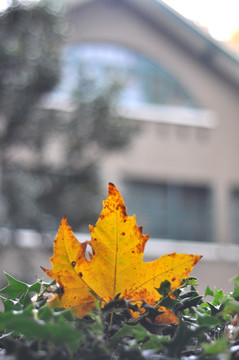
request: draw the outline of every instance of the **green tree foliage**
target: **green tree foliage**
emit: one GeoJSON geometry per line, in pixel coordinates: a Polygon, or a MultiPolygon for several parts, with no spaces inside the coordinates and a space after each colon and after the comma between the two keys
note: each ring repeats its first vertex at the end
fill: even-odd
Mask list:
{"type": "Polygon", "coordinates": [[[34,145],[36,127],[33,126],[32,121],[33,115],[40,96],[54,87],[59,79],[60,71],[59,51],[60,49],[61,29],[60,18],[57,14],[50,11],[50,3],[45,1],[36,2],[34,6],[25,6],[19,2],[15,1],[6,11],[1,14],[0,21],[0,60],[1,66],[0,89],[1,129],[0,137],[1,147],[1,156],[4,158],[8,156],[8,150],[10,146],[22,145],[23,142],[30,145],[34,145]]]}
{"type": "MultiPolygon", "coordinates": [[[[132,135],[136,131],[136,127],[117,115],[117,106],[123,85],[114,72],[108,71],[103,77],[101,82],[94,78],[90,78],[84,70],[84,64],[82,64],[78,73],[79,80],[76,89],[71,96],[71,104],[73,110],[66,114],[53,109],[56,120],[54,127],[54,135],[57,139],[61,139],[61,157],[57,163],[49,163],[47,172],[48,186],[38,198],[38,203],[45,208],[49,215],[55,214],[58,221],[54,228],[58,227],[59,220],[65,213],[69,219],[74,229],[88,230],[88,223],[96,220],[101,207],[100,197],[101,193],[100,179],[101,175],[101,165],[107,152],[125,148],[130,142],[132,135]]],[[[52,145],[52,137],[50,133],[48,140],[45,134],[45,142],[52,145]]]]}
{"type": "Polygon", "coordinates": [[[96,80],[87,78],[82,68],[79,77],[79,85],[74,94],[68,94],[72,105],[69,112],[69,104],[62,103],[60,107],[47,106],[49,93],[56,85],[61,77],[62,55],[62,47],[66,25],[63,12],[53,6],[58,3],[50,0],[44,0],[27,5],[18,0],[2,14],[0,20],[0,59],[1,67],[0,90],[0,160],[2,171],[0,175],[0,186],[2,190],[2,206],[0,210],[0,226],[7,226],[13,228],[34,228],[40,231],[56,230],[60,218],[66,213],[75,228],[85,225],[98,209],[93,205],[100,190],[99,178],[101,162],[106,151],[120,149],[129,143],[132,127],[116,115],[115,108],[121,87],[120,82],[115,80],[114,75],[104,77],[104,88],[96,80]]]}
{"type": "MultiPolygon", "coordinates": [[[[27,158],[31,157],[33,162],[37,163],[37,158],[33,155],[37,153],[42,137],[42,120],[38,107],[40,97],[57,84],[60,75],[61,65],[59,56],[62,40],[62,19],[59,12],[53,10],[51,1],[42,1],[25,4],[24,1],[15,1],[0,15],[0,69],[1,73],[0,80],[0,170],[1,206],[0,217],[1,225],[20,226],[21,222],[20,218],[24,208],[30,214],[32,209],[27,210],[31,204],[26,200],[31,198],[31,183],[29,196],[16,194],[23,186],[22,182],[26,180],[26,176],[21,179],[21,175],[29,170],[29,162],[27,158]]],[[[52,119],[47,119],[48,123],[52,119]]],[[[29,186],[29,183],[24,185],[29,186]]]]}

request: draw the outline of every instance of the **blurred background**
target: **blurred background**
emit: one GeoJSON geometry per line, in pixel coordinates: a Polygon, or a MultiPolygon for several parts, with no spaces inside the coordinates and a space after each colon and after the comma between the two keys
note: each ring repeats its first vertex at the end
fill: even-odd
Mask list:
{"type": "MultiPolygon", "coordinates": [[[[237,274],[239,254],[239,25],[233,22],[237,1],[228,1],[219,15],[220,33],[210,21],[218,19],[220,4],[216,8],[203,1],[193,1],[119,0],[18,0],[2,1],[0,11],[0,272],[4,270],[21,280],[30,281],[43,276],[40,265],[50,268],[48,258],[52,253],[52,244],[62,217],[66,214],[70,224],[81,240],[89,239],[88,224],[95,224],[102,208],[102,200],[106,198],[108,182],[114,182],[122,194],[130,215],[136,214],[137,222],[151,238],[146,247],[145,260],[151,260],[172,251],[203,254],[203,259],[193,274],[198,277],[202,289],[207,285],[232,289],[228,279],[237,274]]],[[[6,280],[1,274],[1,285],[6,280]]]]}

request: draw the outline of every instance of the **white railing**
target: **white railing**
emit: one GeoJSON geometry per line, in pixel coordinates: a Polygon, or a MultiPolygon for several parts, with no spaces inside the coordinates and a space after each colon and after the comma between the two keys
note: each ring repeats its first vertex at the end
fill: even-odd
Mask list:
{"type": "MultiPolygon", "coordinates": [[[[202,261],[219,261],[239,263],[239,244],[223,244],[204,242],[188,241],[164,239],[149,238],[145,248],[144,256],[145,260],[153,260],[165,254],[175,252],[179,253],[198,254],[203,256],[202,261]]],[[[33,230],[25,230],[21,229],[14,232],[15,246],[22,248],[49,248],[53,246],[53,241],[57,233],[46,234],[42,235],[33,230]]],[[[9,231],[5,229],[1,229],[0,234],[0,242],[2,246],[10,244],[11,237],[9,231]]],[[[90,239],[90,233],[75,233],[76,238],[81,242],[83,242],[90,239]]]]}

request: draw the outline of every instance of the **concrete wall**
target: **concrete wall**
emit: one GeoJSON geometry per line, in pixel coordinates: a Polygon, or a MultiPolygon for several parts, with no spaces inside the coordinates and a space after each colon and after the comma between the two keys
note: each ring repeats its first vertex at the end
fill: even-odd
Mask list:
{"type": "MultiPolygon", "coordinates": [[[[206,62],[196,57],[170,38],[165,31],[160,31],[160,24],[156,25],[122,2],[102,1],[100,0],[75,9],[70,18],[69,43],[76,44],[95,42],[111,43],[121,45],[149,58],[157,63],[172,75],[189,93],[202,108],[212,110],[218,120],[216,128],[209,130],[197,128],[145,122],[141,124],[142,131],[134,140],[130,148],[126,152],[110,154],[107,159],[102,165],[102,178],[105,186],[110,180],[123,189],[123,179],[134,176],[140,178],[174,181],[185,183],[209,185],[213,190],[214,236],[215,241],[221,243],[230,242],[232,237],[228,214],[230,190],[234,187],[239,188],[239,143],[238,139],[239,127],[239,92],[227,82],[208,67],[206,62]]],[[[175,30],[171,28],[171,33],[175,30]]]]}

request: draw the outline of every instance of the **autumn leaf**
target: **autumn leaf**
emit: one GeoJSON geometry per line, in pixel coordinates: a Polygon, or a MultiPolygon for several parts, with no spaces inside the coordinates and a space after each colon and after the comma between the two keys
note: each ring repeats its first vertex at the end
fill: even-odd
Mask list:
{"type": "Polygon", "coordinates": [[[61,222],[56,238],[54,241],[54,256],[50,258],[52,265],[52,269],[48,270],[42,267],[45,273],[51,278],[55,279],[59,286],[61,294],[51,301],[51,305],[55,307],[55,306],[68,308],[71,307],[77,316],[81,317],[90,312],[94,305],[96,298],[90,293],[88,288],[78,275],[74,268],[75,264],[73,259],[78,258],[85,257],[86,243],[80,243],[76,238],[67,222],[66,218],[64,217],[61,222]]]}
{"type": "MultiPolygon", "coordinates": [[[[142,228],[137,226],[135,216],[128,216],[124,202],[116,187],[110,183],[108,196],[103,205],[103,209],[95,226],[90,226],[91,240],[81,244],[76,239],[67,223],[65,217],[62,221],[54,246],[54,256],[50,259],[53,265],[52,270],[43,269],[49,276],[55,279],[63,290],[63,295],[56,300],[63,307],[73,306],[77,310],[77,316],[83,316],[93,306],[94,298],[88,289],[93,291],[103,302],[112,301],[117,294],[126,299],[138,300],[142,299],[154,306],[160,298],[160,294],[156,290],[164,280],[170,281],[172,291],[181,285],[182,279],[187,278],[193,267],[200,259],[201,255],[194,255],[171,253],[151,262],[143,262],[144,248],[149,236],[142,233],[142,228]],[[88,243],[91,247],[93,254],[89,261],[86,257],[86,247],[88,243]]],[[[177,323],[177,318],[172,312],[164,308],[159,308],[165,312],[160,317],[159,321],[165,323],[177,323]]]]}

